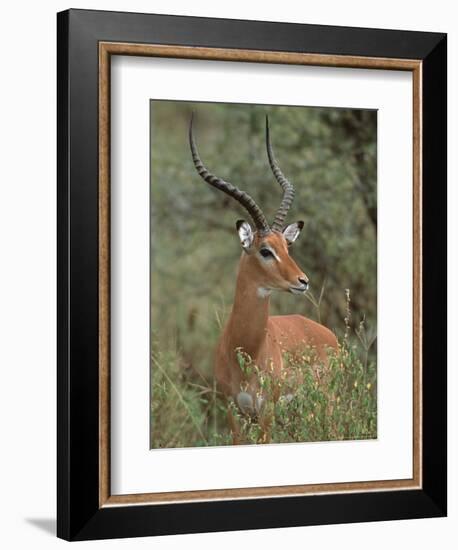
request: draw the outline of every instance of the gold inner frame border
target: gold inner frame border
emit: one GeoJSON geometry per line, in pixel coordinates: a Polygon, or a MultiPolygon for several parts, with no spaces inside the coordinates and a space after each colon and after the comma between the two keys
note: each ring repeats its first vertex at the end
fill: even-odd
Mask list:
{"type": "Polygon", "coordinates": [[[111,42],[99,42],[99,139],[99,189],[98,193],[99,209],[99,428],[99,507],[114,506],[155,504],[298,496],[306,495],[422,489],[422,405],[421,401],[422,389],[422,321],[421,317],[422,259],[422,171],[421,167],[422,149],[422,64],[421,60],[270,51],[111,42]],[[112,55],[137,56],[280,64],[309,65],[315,66],[410,71],[413,77],[413,183],[413,397],[413,475],[411,479],[376,480],[360,482],[332,483],[246,488],[112,495],[110,489],[110,134],[110,97],[111,77],[110,68],[112,55]]]}

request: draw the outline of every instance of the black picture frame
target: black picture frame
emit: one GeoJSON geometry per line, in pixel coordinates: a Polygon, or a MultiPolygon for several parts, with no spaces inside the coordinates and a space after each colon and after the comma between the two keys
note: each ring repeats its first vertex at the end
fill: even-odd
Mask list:
{"type": "Polygon", "coordinates": [[[311,25],[79,10],[68,10],[57,15],[58,83],[57,169],[58,213],[57,230],[58,252],[58,362],[57,401],[58,463],[57,535],[65,540],[79,540],[326,524],[445,516],[447,507],[446,464],[446,213],[446,83],[447,38],[445,34],[311,25]],[[99,507],[99,400],[98,221],[98,45],[100,41],[175,45],[422,60],[422,135],[421,152],[423,210],[422,215],[422,309],[423,327],[422,350],[422,488],[415,490],[384,491],[182,503],[107,507],[99,507]]]}

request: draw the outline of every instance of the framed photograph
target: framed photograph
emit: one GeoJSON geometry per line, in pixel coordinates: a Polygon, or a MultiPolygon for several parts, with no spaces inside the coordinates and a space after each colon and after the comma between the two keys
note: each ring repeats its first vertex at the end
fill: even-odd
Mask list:
{"type": "Polygon", "coordinates": [[[446,512],[446,38],[444,34],[78,10],[58,13],[58,537],[77,540],[444,516],[446,512]]]}

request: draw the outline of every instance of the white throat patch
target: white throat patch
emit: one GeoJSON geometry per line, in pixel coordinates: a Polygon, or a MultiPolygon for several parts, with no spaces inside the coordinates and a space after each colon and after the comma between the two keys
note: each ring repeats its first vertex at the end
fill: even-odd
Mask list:
{"type": "Polygon", "coordinates": [[[269,297],[272,292],[272,290],[263,287],[259,287],[257,290],[258,297],[263,298],[269,297]]]}

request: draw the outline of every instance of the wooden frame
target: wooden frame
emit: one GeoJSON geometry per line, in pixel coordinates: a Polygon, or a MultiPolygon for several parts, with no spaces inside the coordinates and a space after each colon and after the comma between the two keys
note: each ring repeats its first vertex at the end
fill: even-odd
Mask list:
{"type": "Polygon", "coordinates": [[[413,283],[414,299],[414,427],[413,478],[409,480],[397,480],[318,485],[307,485],[165,493],[126,495],[110,495],[108,488],[110,484],[109,450],[110,446],[109,389],[109,246],[110,146],[110,61],[112,55],[122,55],[236,61],[342,67],[350,68],[357,67],[412,71],[414,94],[413,100],[414,116],[414,179],[413,183],[414,199],[414,258],[420,258],[421,245],[420,220],[420,188],[421,184],[420,162],[421,146],[419,138],[421,123],[421,61],[410,60],[345,56],[325,56],[286,52],[258,51],[210,48],[99,42],[99,248],[99,310],[100,352],[99,363],[101,445],[100,450],[101,475],[100,480],[100,506],[134,503],[151,503],[240,498],[345,492],[363,490],[389,490],[421,487],[421,411],[420,392],[421,388],[420,345],[421,310],[420,306],[421,262],[415,262],[413,283]]]}
{"type": "Polygon", "coordinates": [[[445,401],[445,135],[445,83],[446,37],[439,34],[217,20],[71,10],[58,15],[59,75],[59,223],[59,381],[58,535],[66,539],[78,539],[321,523],[445,515],[446,494],[445,401]],[[109,196],[110,88],[110,56],[127,55],[384,69],[413,72],[414,220],[414,365],[413,478],[401,480],[130,495],[110,495],[109,341],[110,289],[109,255],[110,235],[109,196]],[[90,405],[83,418],[77,405],[80,398],[90,405]],[[424,290],[430,285],[435,288],[433,300],[424,290]],[[276,38],[265,42],[273,24],[276,38]],[[82,96],[85,102],[85,117],[81,118],[82,96]],[[82,66],[90,76],[82,82],[82,66]]]}

